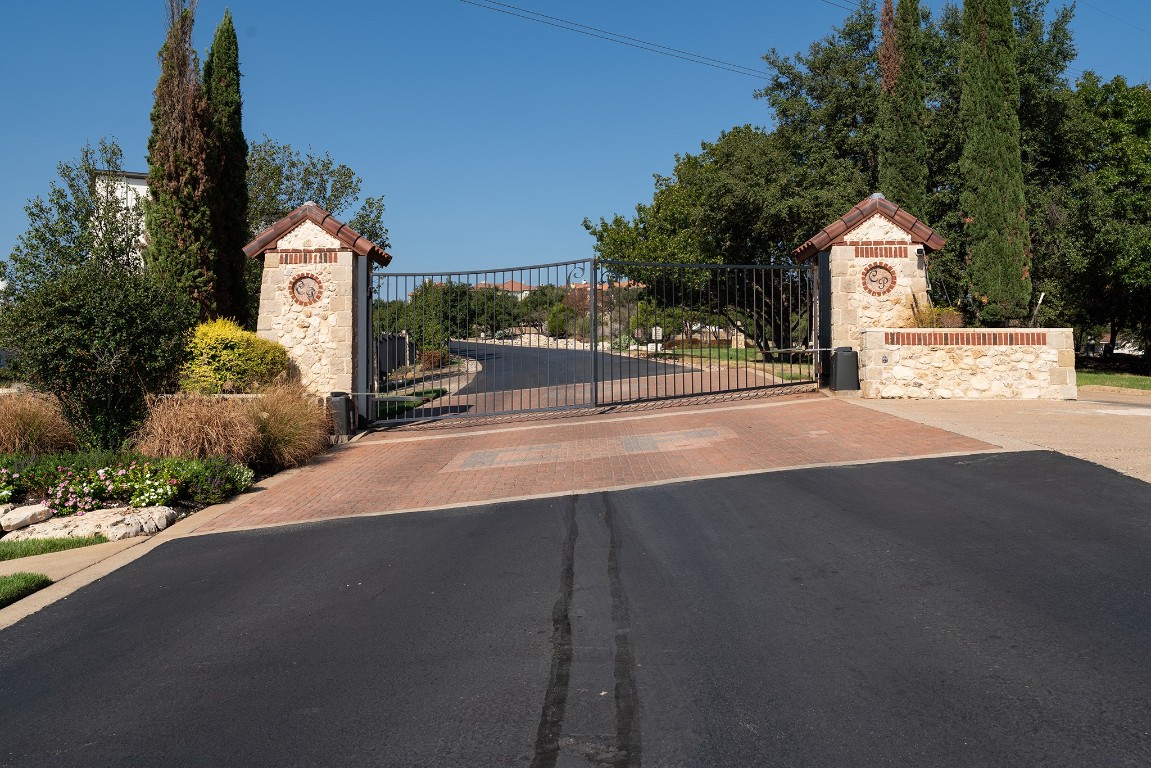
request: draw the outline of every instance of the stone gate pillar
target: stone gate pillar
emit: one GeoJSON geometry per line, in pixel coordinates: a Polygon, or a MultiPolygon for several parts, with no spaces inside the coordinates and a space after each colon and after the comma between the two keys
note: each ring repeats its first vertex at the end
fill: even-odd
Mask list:
{"type": "Polygon", "coordinates": [[[877,193],[853,207],[848,213],[825,228],[793,252],[798,260],[817,258],[820,278],[820,348],[847,347],[860,350],[862,327],[911,327],[915,301],[928,306],[927,290],[926,255],[945,246],[945,241],[927,225],[877,193]]]}
{"type": "Polygon", "coordinates": [[[335,391],[352,393],[360,419],[371,420],[369,391],[370,383],[369,347],[371,314],[370,299],[371,264],[387,266],[392,256],[309,201],[260,233],[243,251],[249,257],[264,257],[257,334],[285,346],[305,388],[321,397],[335,391]]]}

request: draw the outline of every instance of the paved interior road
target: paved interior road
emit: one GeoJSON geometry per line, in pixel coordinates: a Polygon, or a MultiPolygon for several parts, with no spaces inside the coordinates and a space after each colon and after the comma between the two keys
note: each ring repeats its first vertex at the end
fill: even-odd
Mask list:
{"type": "Polygon", "coordinates": [[[607,493],[179,539],[0,633],[0,766],[578,766],[1143,766],[1151,763],[1151,485],[1054,453],[1033,452],[791,471],[607,493]]]}
{"type": "MultiPolygon", "coordinates": [[[[484,369],[469,386],[459,393],[463,395],[535,388],[587,384],[592,381],[592,365],[593,353],[589,350],[563,349],[469,342],[452,342],[451,354],[479,359],[484,369]]],[[[646,376],[663,376],[690,371],[684,366],[652,360],[600,352],[600,381],[621,380],[646,376]]]]}

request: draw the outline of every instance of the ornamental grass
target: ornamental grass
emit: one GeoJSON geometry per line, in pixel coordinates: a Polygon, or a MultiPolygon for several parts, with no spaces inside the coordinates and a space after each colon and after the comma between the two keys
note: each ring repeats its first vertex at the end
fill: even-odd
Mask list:
{"type": "Polygon", "coordinates": [[[260,439],[256,462],[264,469],[273,471],[304,464],[329,447],[331,427],[329,414],[323,401],[305,390],[300,384],[286,383],[264,388],[260,397],[247,401],[252,420],[259,432],[260,439]]]}
{"type": "Polygon", "coordinates": [[[261,433],[251,414],[250,402],[244,399],[220,398],[190,393],[155,399],[144,423],[135,437],[135,449],[143,455],[160,458],[200,458],[221,457],[243,464],[253,461],[259,452],[262,439],[261,433]]]}
{"type": "Polygon", "coordinates": [[[77,445],[76,436],[63,414],[58,399],[46,395],[21,393],[0,396],[0,454],[26,454],[37,455],[75,449],[77,445]]]}

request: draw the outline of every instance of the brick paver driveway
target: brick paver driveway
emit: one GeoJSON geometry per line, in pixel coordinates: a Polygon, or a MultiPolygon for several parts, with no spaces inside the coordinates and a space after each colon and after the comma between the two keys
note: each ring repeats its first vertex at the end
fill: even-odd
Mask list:
{"type": "Polygon", "coordinates": [[[203,533],[361,515],[448,507],[499,500],[627,487],[790,468],[1000,450],[988,443],[814,394],[769,399],[491,426],[376,433],[332,452],[314,465],[272,479],[262,492],[246,495],[198,528],[203,533]]]}

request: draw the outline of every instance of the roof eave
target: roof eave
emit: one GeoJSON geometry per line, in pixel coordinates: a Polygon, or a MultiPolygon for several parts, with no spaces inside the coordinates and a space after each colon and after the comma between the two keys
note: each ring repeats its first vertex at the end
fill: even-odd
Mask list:
{"type": "Polygon", "coordinates": [[[314,203],[305,203],[265,229],[242,249],[247,257],[255,257],[266,252],[285,235],[306,220],[310,220],[326,232],[336,238],[342,245],[356,254],[368,258],[376,264],[385,267],[391,262],[391,255],[371,241],[337,219],[329,212],[314,203]]]}

